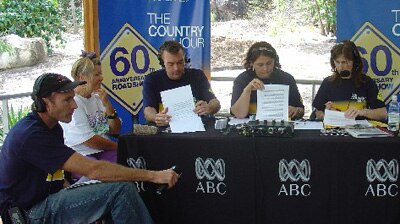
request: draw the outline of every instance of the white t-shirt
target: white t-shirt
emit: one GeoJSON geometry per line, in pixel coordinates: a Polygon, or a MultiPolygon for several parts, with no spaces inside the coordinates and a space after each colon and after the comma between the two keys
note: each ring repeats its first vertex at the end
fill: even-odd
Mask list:
{"type": "Polygon", "coordinates": [[[107,119],[104,114],[105,108],[100,100],[94,94],[89,98],[85,98],[77,94],[73,97],[76,102],[78,107],[74,112],[70,123],[60,123],[64,131],[64,136],[65,144],[73,149],[83,155],[88,155],[97,153],[103,151],[97,149],[91,148],[83,144],[83,143],[91,138],[96,134],[108,139],[106,135],[109,131],[109,126],[107,122],[107,119]]]}

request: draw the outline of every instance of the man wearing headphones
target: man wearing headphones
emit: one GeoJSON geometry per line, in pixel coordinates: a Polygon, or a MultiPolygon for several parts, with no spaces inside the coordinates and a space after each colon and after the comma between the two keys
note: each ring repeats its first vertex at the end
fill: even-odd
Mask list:
{"type": "Polygon", "coordinates": [[[360,54],[355,44],[352,41],[346,40],[339,43],[332,48],[330,62],[333,74],[330,76],[324,79],[316,95],[312,105],[316,108],[316,119],[324,119],[324,109],[343,111],[346,118],[357,118],[382,121],[385,121],[387,116],[385,105],[380,96],[374,80],[362,73],[363,65],[360,54]]]}
{"type": "Polygon", "coordinates": [[[162,44],[159,50],[158,58],[163,69],[151,73],[145,78],[143,86],[143,92],[144,114],[147,121],[153,122],[158,126],[168,126],[171,116],[167,114],[169,108],[163,108],[161,101],[160,92],[167,90],[189,85],[191,86],[192,92],[195,99],[195,113],[199,115],[212,115],[219,111],[220,107],[220,103],[213,93],[209,83],[204,73],[198,69],[185,68],[185,62],[186,64],[184,49],[180,43],[175,41],[167,41],[162,44]]]}
{"type": "Polygon", "coordinates": [[[104,161],[90,160],[64,145],[63,132],[59,121],[67,123],[71,121],[73,113],[77,106],[74,100],[74,87],[85,84],[84,80],[73,82],[64,76],[52,73],[45,73],[35,81],[32,94],[33,103],[32,111],[12,128],[5,139],[0,155],[0,210],[2,219],[7,222],[10,217],[16,219],[18,213],[28,219],[28,223],[92,223],[101,218],[111,220],[115,223],[152,223],[152,220],[145,206],[137,192],[133,181],[147,181],[160,184],[166,184],[170,187],[174,186],[179,176],[173,170],[153,171],[130,168],[104,161]],[[75,188],[63,189],[64,181],[64,174],[63,170],[79,174],[102,182],[88,186],[83,186],[75,188]]]}

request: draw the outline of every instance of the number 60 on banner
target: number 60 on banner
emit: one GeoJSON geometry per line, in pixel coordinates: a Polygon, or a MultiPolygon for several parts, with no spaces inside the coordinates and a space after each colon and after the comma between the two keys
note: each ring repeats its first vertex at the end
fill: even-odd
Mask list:
{"type": "Polygon", "coordinates": [[[117,76],[124,76],[128,74],[131,67],[134,73],[139,74],[146,74],[144,73],[155,71],[155,68],[150,68],[150,57],[147,48],[142,45],[138,45],[133,47],[132,51],[129,53],[125,47],[117,47],[113,49],[110,55],[110,67],[112,72],[117,76]]]}
{"type": "MultiPolygon", "coordinates": [[[[377,76],[385,76],[389,74],[390,73],[392,73],[392,75],[398,75],[396,73],[397,69],[393,70],[393,59],[392,54],[390,50],[387,46],[382,45],[378,45],[378,46],[373,47],[370,53],[369,54],[369,59],[370,64],[364,57],[362,57],[363,65],[363,73],[367,73],[370,68],[372,72],[372,73],[376,75],[377,76]]],[[[358,49],[362,56],[367,55],[368,55],[368,53],[366,49],[362,47],[358,47],[358,49]]]]}

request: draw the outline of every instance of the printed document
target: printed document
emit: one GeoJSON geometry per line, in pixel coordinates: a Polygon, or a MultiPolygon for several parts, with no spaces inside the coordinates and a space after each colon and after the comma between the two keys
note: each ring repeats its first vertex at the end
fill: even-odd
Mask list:
{"type": "Polygon", "coordinates": [[[264,86],[264,90],[257,90],[257,101],[256,120],[283,120],[288,121],[288,107],[289,89],[288,85],[268,84],[264,86]]]}
{"type": "Polygon", "coordinates": [[[167,114],[171,116],[171,120],[169,123],[172,133],[194,132],[199,131],[206,131],[200,117],[194,113],[195,104],[194,103],[192,91],[190,85],[186,85],[178,88],[167,90],[161,92],[161,97],[164,108],[168,108],[167,114]]]}
{"type": "Polygon", "coordinates": [[[394,136],[384,131],[374,127],[370,127],[368,128],[345,128],[346,131],[352,136],[356,138],[364,138],[381,137],[387,137],[394,136]]]}
{"type": "Polygon", "coordinates": [[[319,121],[294,121],[294,129],[297,130],[319,130],[323,129],[323,123],[319,121]]]}
{"type": "Polygon", "coordinates": [[[332,110],[325,109],[324,120],[323,119],[324,126],[341,127],[349,126],[353,126],[357,124],[356,120],[347,118],[344,116],[345,112],[336,111],[332,110]]]}

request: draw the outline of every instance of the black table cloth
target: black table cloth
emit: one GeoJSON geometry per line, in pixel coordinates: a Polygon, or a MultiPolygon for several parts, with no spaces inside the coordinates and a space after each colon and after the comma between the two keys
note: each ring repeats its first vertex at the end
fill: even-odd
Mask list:
{"type": "Polygon", "coordinates": [[[126,166],[156,170],[169,168],[176,164],[183,174],[176,186],[160,195],[155,194],[155,185],[147,183],[137,183],[138,188],[156,223],[311,223],[400,223],[400,204],[398,192],[398,177],[400,146],[398,137],[385,138],[357,139],[347,136],[320,136],[319,131],[296,131],[294,138],[260,137],[245,137],[234,132],[225,136],[209,127],[206,132],[179,134],[162,133],[154,136],[142,136],[124,135],[119,138],[118,149],[118,162],[126,166]]]}

